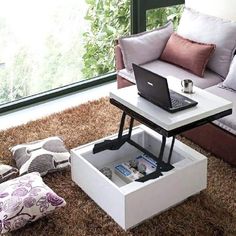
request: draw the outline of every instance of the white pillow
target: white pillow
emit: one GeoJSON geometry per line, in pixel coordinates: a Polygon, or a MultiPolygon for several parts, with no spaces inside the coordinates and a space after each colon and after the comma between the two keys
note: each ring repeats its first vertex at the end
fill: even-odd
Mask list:
{"type": "Polygon", "coordinates": [[[127,70],[132,70],[132,63],[138,64],[138,65],[146,63],[155,60],[159,58],[168,40],[173,32],[173,22],[168,22],[167,24],[157,29],[126,37],[119,38],[118,41],[122,51],[124,64],[127,70]]]}
{"type": "Polygon", "coordinates": [[[67,205],[64,199],[60,197],[54,192],[45,184],[40,176],[38,172],[34,172],[0,184],[0,217],[1,221],[0,234],[1,234],[18,229],[24,226],[25,224],[30,223],[50,213],[56,209],[67,205]]]}
{"type": "Polygon", "coordinates": [[[232,63],[231,63],[229,72],[226,78],[223,83],[223,86],[230,88],[234,90],[236,90],[236,56],[234,56],[232,63]]]}
{"type": "Polygon", "coordinates": [[[178,27],[178,34],[182,36],[191,40],[203,43],[212,44],[216,44],[216,49],[214,53],[210,58],[207,67],[220,75],[224,78],[227,76],[229,69],[236,47],[236,22],[226,20],[216,17],[203,14],[186,7],[181,17],[180,23],[178,27]]]}

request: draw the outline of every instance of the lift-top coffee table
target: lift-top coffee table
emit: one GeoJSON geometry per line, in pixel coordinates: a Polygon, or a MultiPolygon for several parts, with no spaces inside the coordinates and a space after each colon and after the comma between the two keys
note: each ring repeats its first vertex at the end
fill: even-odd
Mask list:
{"type": "MultiPolygon", "coordinates": [[[[136,225],[142,221],[176,204],[206,188],[207,178],[207,158],[189,147],[175,139],[175,135],[190,129],[230,114],[232,113],[232,103],[226,100],[198,88],[194,88],[194,94],[187,95],[198,102],[198,106],[172,114],[167,112],[139,96],[137,92],[136,85],[126,88],[110,92],[110,102],[119,108],[123,111],[118,134],[85,145],[72,150],[72,179],[102,208],[123,228],[127,229],[136,225]],[[124,182],[114,171],[114,167],[119,163],[133,159],[143,153],[153,158],[157,163],[156,171],[137,180],[130,183],[124,182]],[[111,180],[102,174],[99,170],[104,167],[108,167],[113,171],[111,180]],[[130,116],[130,122],[129,129],[124,131],[124,124],[126,116],[130,116]],[[133,120],[138,120],[142,125],[133,129],[133,120]]],[[[169,88],[181,93],[181,87],[178,80],[172,78],[168,80],[169,88]]]]}

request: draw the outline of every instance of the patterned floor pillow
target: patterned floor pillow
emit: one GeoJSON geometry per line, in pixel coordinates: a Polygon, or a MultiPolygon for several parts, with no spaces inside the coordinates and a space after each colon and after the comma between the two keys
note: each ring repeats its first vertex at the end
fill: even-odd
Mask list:
{"type": "Polygon", "coordinates": [[[39,173],[34,172],[5,182],[0,185],[0,234],[12,231],[20,228],[27,224],[32,222],[46,215],[51,212],[57,208],[67,205],[64,199],[60,197],[47,186],[43,181],[39,174],[39,173]]]}
{"type": "Polygon", "coordinates": [[[70,166],[70,154],[66,148],[62,140],[58,137],[49,137],[49,138],[42,140],[35,141],[27,144],[21,144],[13,147],[11,150],[12,151],[14,160],[16,161],[16,165],[19,170],[20,175],[32,172],[39,172],[43,176],[50,172],[56,171],[59,169],[65,168],[70,166]]]}
{"type": "Polygon", "coordinates": [[[15,178],[18,174],[18,169],[15,168],[11,166],[3,164],[0,163],[0,183],[1,183],[12,178],[15,178]]]}

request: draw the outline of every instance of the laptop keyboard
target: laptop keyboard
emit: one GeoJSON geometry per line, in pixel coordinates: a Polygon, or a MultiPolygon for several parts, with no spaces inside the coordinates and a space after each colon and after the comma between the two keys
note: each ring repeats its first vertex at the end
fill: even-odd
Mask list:
{"type": "Polygon", "coordinates": [[[175,99],[177,98],[171,97],[171,101],[172,107],[176,107],[174,108],[179,107],[180,107],[186,104],[182,101],[175,99]]]}

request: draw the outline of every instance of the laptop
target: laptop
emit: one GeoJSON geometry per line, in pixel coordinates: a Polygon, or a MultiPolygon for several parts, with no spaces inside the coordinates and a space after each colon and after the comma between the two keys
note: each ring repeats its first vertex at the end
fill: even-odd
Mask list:
{"type": "Polygon", "coordinates": [[[169,90],[168,86],[167,79],[146,69],[135,64],[132,64],[136,81],[138,91],[139,95],[151,102],[167,111],[172,113],[184,110],[197,105],[198,103],[195,101],[174,91],[170,90],[169,90]]]}

